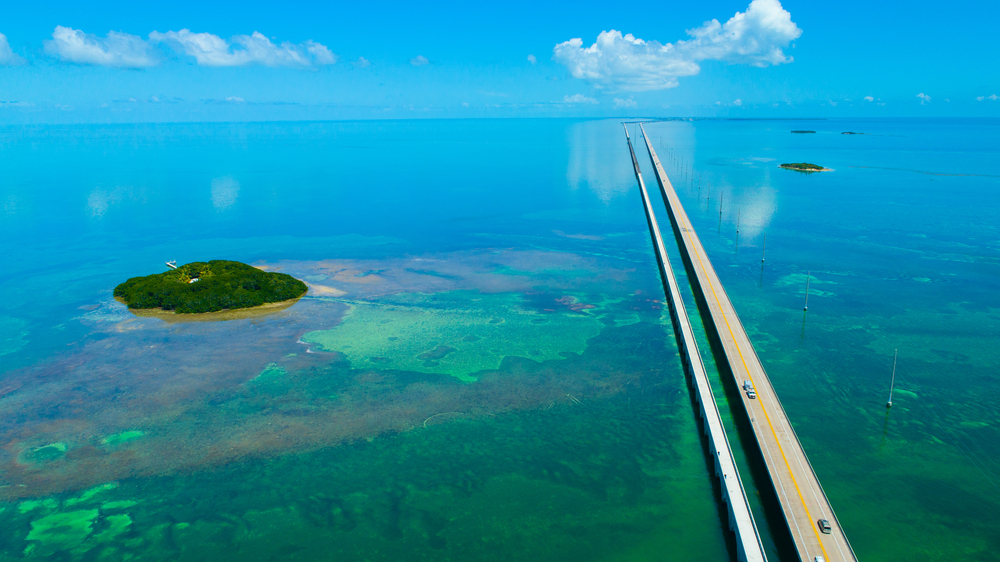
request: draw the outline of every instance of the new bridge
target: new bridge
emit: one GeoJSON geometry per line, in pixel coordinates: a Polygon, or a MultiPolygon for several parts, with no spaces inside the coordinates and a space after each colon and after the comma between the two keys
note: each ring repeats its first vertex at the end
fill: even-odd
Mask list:
{"type": "MultiPolygon", "coordinates": [[[[758,488],[765,494],[768,483],[772,487],[793,544],[800,560],[804,562],[856,562],[856,557],[815,472],[812,467],[758,356],[689,219],[643,127],[639,124],[680,251],[707,331],[716,346],[716,362],[722,377],[732,377],[741,398],[741,402],[770,482],[758,482],[758,488]],[[743,390],[745,380],[756,395],[755,399],[743,390]]],[[[640,178],[648,219],[652,210],[648,208],[648,200],[640,178]]],[[[629,141],[636,173],[639,179],[638,163],[629,141]]],[[[732,506],[738,498],[730,494],[726,501],[732,506]]],[[[662,264],[665,260],[658,247],[657,261],[662,264]]]]}

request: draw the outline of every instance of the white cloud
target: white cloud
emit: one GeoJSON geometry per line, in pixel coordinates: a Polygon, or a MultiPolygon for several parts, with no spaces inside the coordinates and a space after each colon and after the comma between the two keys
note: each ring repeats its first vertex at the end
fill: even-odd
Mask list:
{"type": "Polygon", "coordinates": [[[57,25],[52,34],[52,39],[44,42],[45,52],[69,62],[126,68],[139,68],[152,66],[158,63],[152,55],[149,43],[137,36],[119,32],[111,31],[103,38],[74,29],[57,25]]]}
{"type": "Polygon", "coordinates": [[[741,99],[735,99],[733,103],[734,106],[742,106],[742,102],[741,99]]]}
{"type": "Polygon", "coordinates": [[[597,104],[599,103],[596,99],[584,96],[583,94],[576,94],[572,96],[567,95],[563,97],[562,103],[573,104],[597,104]]]}
{"type": "Polygon", "coordinates": [[[429,64],[430,61],[425,57],[421,55],[417,55],[419,56],[410,59],[410,64],[414,66],[421,66],[429,64]]]}
{"type": "Polygon", "coordinates": [[[828,102],[831,106],[836,107],[838,103],[839,102],[837,102],[830,100],[828,102]]]}
{"type": "Polygon", "coordinates": [[[872,102],[874,101],[874,97],[872,96],[866,96],[865,95],[864,100],[868,102],[872,102]]]}
{"type": "Polygon", "coordinates": [[[994,94],[987,97],[987,99],[989,99],[993,101],[997,101],[998,99],[998,98],[997,94],[994,94]]]}
{"type": "Polygon", "coordinates": [[[915,96],[921,99],[921,105],[923,105],[931,101],[931,97],[921,92],[915,96]]]}
{"type": "Polygon", "coordinates": [[[368,60],[361,56],[353,63],[356,68],[365,68],[373,64],[368,60]]]}
{"type": "Polygon", "coordinates": [[[724,24],[715,19],[687,32],[691,39],[664,44],[654,41],[644,41],[616,30],[602,31],[593,45],[584,49],[582,40],[578,37],[554,46],[554,58],[566,66],[574,77],[591,81],[596,87],[619,91],[641,91],[671,88],[678,85],[678,77],[696,75],[701,71],[698,62],[705,60],[717,60],[733,64],[745,64],[762,67],[793,62],[781,50],[801,35],[801,31],[791,19],[790,13],[783,9],[779,0],[753,0],[745,12],[738,12],[724,24]]]}
{"type": "Polygon", "coordinates": [[[981,102],[982,101],[985,99],[985,96],[978,96],[976,99],[976,100],[981,102]]]}
{"type": "Polygon", "coordinates": [[[537,59],[534,54],[530,54],[527,56],[527,60],[533,65],[537,64],[537,59]]]}
{"type": "Polygon", "coordinates": [[[243,98],[235,96],[230,96],[225,98],[225,101],[231,103],[244,103],[245,101],[243,98]]]}
{"type": "Polygon", "coordinates": [[[614,98],[613,102],[616,108],[634,108],[638,105],[632,98],[626,99],[614,98]]]}
{"type": "Polygon", "coordinates": [[[19,65],[25,62],[23,58],[15,54],[10,47],[7,38],[4,34],[0,33],[0,66],[6,66],[19,65]]]}
{"type": "Polygon", "coordinates": [[[154,31],[149,36],[152,42],[165,43],[189,56],[193,56],[199,65],[220,67],[241,66],[256,64],[273,67],[281,66],[303,68],[310,68],[333,64],[337,61],[337,57],[325,45],[309,40],[297,45],[287,42],[275,44],[267,37],[256,31],[251,35],[235,35],[228,41],[210,33],[193,33],[187,29],[162,33],[154,31]]]}
{"type": "MultiPolygon", "coordinates": [[[[308,40],[301,44],[312,57],[316,65],[331,65],[336,63],[338,59],[337,55],[332,52],[328,47],[312,40],[308,40]]],[[[282,46],[286,45],[289,43],[283,43],[282,46]]]]}

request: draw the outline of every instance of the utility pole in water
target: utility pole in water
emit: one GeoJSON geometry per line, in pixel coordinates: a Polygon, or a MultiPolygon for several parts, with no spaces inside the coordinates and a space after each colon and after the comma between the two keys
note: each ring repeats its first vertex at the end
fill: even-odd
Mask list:
{"type": "Polygon", "coordinates": [[[811,271],[807,272],[807,280],[806,287],[805,300],[804,311],[808,311],[809,284],[811,275],[811,271]]]}
{"type": "Polygon", "coordinates": [[[892,374],[889,397],[887,404],[887,408],[891,408],[892,404],[892,396],[894,384],[894,377],[895,373],[898,354],[898,348],[894,352],[894,358],[892,374]]]}

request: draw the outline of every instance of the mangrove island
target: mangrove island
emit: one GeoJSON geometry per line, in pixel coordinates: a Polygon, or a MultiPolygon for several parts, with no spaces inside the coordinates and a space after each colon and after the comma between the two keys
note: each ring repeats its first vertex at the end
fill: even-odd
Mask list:
{"type": "Polygon", "coordinates": [[[117,286],[114,291],[114,296],[122,301],[131,309],[160,309],[184,314],[213,312],[248,308],[300,298],[307,292],[308,288],[305,283],[287,274],[266,271],[235,261],[214,260],[207,262],[193,262],[163,273],[131,278],[117,286]]]}
{"type": "Polygon", "coordinates": [[[804,163],[784,163],[780,165],[781,168],[790,169],[803,172],[808,172],[831,171],[831,170],[818,165],[802,162],[804,163]]]}

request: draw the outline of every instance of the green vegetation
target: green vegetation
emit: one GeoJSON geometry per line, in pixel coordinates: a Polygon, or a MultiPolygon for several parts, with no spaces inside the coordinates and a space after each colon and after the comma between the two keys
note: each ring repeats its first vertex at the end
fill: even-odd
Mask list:
{"type": "Polygon", "coordinates": [[[132,309],[158,308],[184,313],[199,313],[246,308],[298,298],[305,294],[308,289],[304,283],[286,274],[264,271],[239,262],[222,260],[213,260],[208,262],[193,262],[164,273],[132,278],[117,286],[114,291],[114,296],[120,298],[132,309]]]}
{"type": "Polygon", "coordinates": [[[782,168],[791,169],[801,171],[822,171],[827,169],[823,167],[818,165],[802,162],[804,163],[784,163],[779,166],[782,168]]]}

